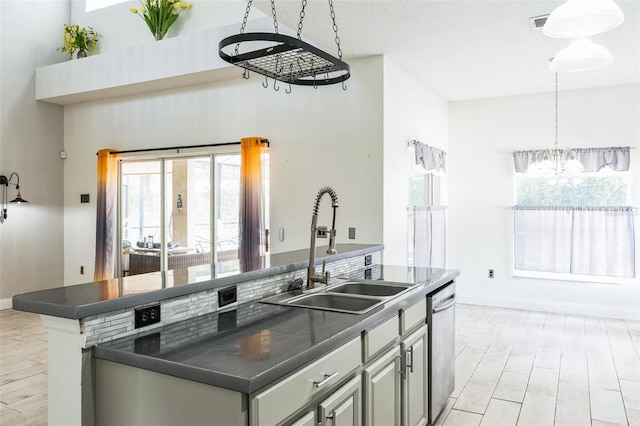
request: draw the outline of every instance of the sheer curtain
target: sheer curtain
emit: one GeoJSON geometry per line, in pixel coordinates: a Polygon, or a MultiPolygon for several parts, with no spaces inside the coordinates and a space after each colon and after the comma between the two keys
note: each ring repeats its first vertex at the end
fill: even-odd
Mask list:
{"type": "Polygon", "coordinates": [[[527,206],[514,206],[514,269],[521,270],[578,274],[585,275],[623,277],[632,278],[636,276],[635,265],[635,239],[633,209],[627,206],[613,207],[576,207],[554,206],[545,207],[527,206]]]}
{"type": "Polygon", "coordinates": [[[414,207],[412,212],[413,218],[413,232],[409,234],[413,241],[413,266],[423,267],[446,268],[446,207],[414,207]]]}
{"type": "Polygon", "coordinates": [[[262,245],[265,240],[265,232],[264,217],[265,207],[264,168],[263,163],[266,146],[262,138],[257,137],[241,138],[240,196],[240,206],[239,213],[240,217],[239,232],[239,260],[245,263],[257,258],[263,254],[262,245]]]}
{"type": "Polygon", "coordinates": [[[115,254],[117,204],[116,200],[117,188],[117,156],[109,149],[103,149],[98,152],[97,175],[96,230],[96,241],[94,275],[93,280],[98,281],[109,279],[114,277],[115,260],[115,254]]]}

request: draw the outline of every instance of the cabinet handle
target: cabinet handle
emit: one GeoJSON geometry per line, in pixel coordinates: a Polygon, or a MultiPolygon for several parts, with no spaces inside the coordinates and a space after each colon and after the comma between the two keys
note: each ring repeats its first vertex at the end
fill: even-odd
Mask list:
{"type": "Polygon", "coordinates": [[[331,420],[332,424],[335,424],[335,410],[332,410],[329,415],[326,416],[326,419],[331,420]]]}
{"type": "Polygon", "coordinates": [[[404,357],[401,355],[396,355],[398,356],[394,357],[400,361],[400,367],[398,372],[400,375],[404,375],[405,371],[405,364],[406,358],[402,358],[404,357]]]}
{"type": "Polygon", "coordinates": [[[410,348],[406,349],[406,352],[410,354],[410,361],[408,365],[407,363],[407,367],[410,368],[410,372],[413,373],[413,366],[414,362],[413,353],[413,347],[411,346],[410,348]]]}
{"type": "Polygon", "coordinates": [[[328,374],[324,374],[324,379],[318,382],[317,381],[313,381],[314,386],[317,388],[319,388],[323,386],[328,382],[337,376],[340,373],[337,371],[329,375],[328,374]]]}

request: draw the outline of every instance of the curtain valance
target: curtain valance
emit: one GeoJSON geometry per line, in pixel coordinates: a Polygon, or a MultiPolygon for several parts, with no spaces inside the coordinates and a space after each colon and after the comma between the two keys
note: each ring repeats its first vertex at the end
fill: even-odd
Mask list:
{"type": "Polygon", "coordinates": [[[446,152],[440,149],[433,147],[431,147],[418,141],[414,141],[415,153],[415,164],[422,166],[425,170],[438,172],[441,171],[446,172],[446,152]]]}
{"type": "MultiPolygon", "coordinates": [[[[572,149],[576,158],[584,167],[584,172],[596,172],[606,166],[616,171],[628,171],[630,163],[630,147],[625,147],[587,148],[580,148],[572,149]]],[[[542,157],[546,150],[526,150],[513,152],[514,163],[516,172],[521,173],[526,173],[531,165],[533,163],[542,157]]],[[[566,158],[560,160],[561,167],[566,159],[566,158]]]]}

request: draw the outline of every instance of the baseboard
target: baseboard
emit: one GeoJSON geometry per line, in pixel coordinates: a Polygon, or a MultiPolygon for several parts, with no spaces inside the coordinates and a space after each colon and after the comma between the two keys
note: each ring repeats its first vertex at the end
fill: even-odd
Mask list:
{"type": "Polygon", "coordinates": [[[12,298],[6,298],[4,299],[0,299],[0,310],[12,309],[12,298]]]}
{"type": "Polygon", "coordinates": [[[574,315],[599,317],[620,319],[627,320],[640,320],[640,313],[638,310],[623,308],[619,308],[608,306],[583,304],[562,302],[554,302],[550,301],[502,297],[476,296],[463,296],[458,293],[457,298],[458,303],[506,308],[529,310],[574,315]]]}

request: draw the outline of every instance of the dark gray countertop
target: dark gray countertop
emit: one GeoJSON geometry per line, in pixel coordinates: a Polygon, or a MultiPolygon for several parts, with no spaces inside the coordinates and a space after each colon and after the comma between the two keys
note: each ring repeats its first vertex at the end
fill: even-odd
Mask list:
{"type": "MultiPolygon", "coordinates": [[[[196,292],[223,287],[238,283],[296,270],[308,266],[309,249],[303,249],[288,252],[266,255],[241,264],[238,260],[187,268],[195,274],[177,274],[173,271],[149,273],[122,278],[56,288],[17,295],[13,297],[13,309],[65,318],[76,319],[181,296],[196,292]],[[191,276],[196,275],[196,282],[183,282],[181,277],[191,276]]],[[[330,262],[383,250],[383,246],[375,244],[337,244],[338,255],[326,255],[326,247],[318,247],[316,253],[316,264],[321,264],[323,260],[330,262]]]]}
{"type": "MultiPolygon", "coordinates": [[[[400,308],[411,306],[456,278],[460,272],[453,270],[403,267],[382,265],[380,279],[414,284],[419,287],[367,314],[358,315],[264,304],[257,302],[240,305],[234,310],[218,312],[174,324],[136,338],[123,338],[91,348],[95,357],[245,393],[252,393],[360,335],[363,330],[370,329],[397,314],[400,308]]],[[[361,272],[355,271],[353,277],[360,277],[361,272]]]]}

